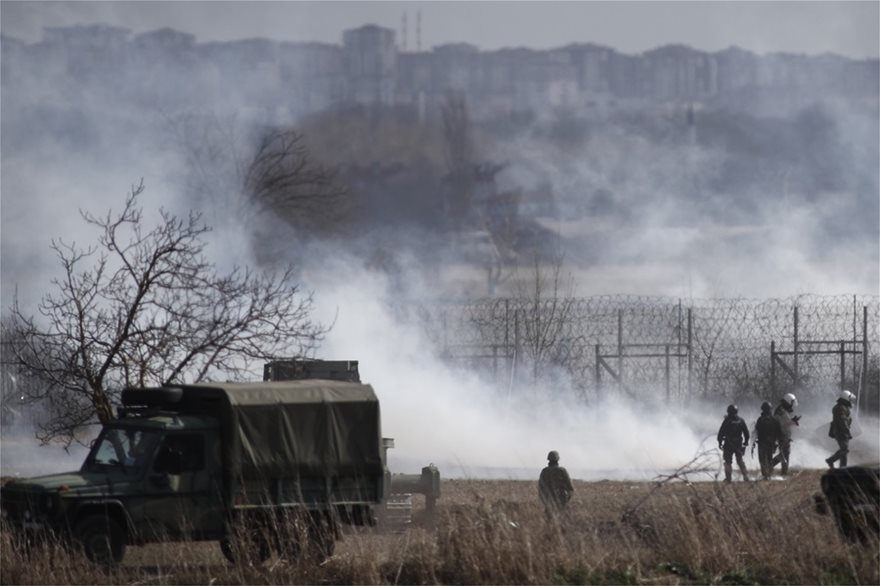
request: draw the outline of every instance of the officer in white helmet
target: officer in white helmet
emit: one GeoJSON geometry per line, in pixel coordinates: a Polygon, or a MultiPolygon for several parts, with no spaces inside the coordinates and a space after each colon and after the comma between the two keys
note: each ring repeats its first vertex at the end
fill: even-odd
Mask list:
{"type": "Polygon", "coordinates": [[[774,411],[774,415],[780,423],[780,435],[778,445],[779,451],[773,459],[771,463],[771,467],[781,463],[781,472],[782,476],[787,476],[789,467],[792,436],[792,431],[794,427],[799,425],[800,416],[793,414],[794,407],[797,405],[797,399],[793,393],[787,393],[782,398],[774,411]]]}
{"type": "Polygon", "coordinates": [[[843,468],[847,466],[848,447],[850,439],[852,439],[851,428],[851,409],[856,400],[856,396],[851,392],[847,390],[842,390],[836,403],[832,410],[833,419],[829,429],[829,436],[837,441],[838,445],[838,450],[830,457],[825,460],[830,469],[834,469],[834,463],[839,461],[839,467],[843,468]]]}

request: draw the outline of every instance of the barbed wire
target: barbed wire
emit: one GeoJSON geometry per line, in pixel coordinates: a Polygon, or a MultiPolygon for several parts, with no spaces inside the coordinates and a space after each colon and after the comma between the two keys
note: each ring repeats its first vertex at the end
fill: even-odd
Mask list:
{"type": "MultiPolygon", "coordinates": [[[[511,298],[458,301],[421,301],[395,306],[399,317],[419,326],[441,356],[475,365],[501,361],[525,363],[539,361],[541,367],[560,367],[568,373],[574,386],[585,395],[597,392],[597,354],[604,352],[617,356],[631,352],[633,347],[652,347],[658,356],[620,359],[626,366],[625,381],[634,387],[663,381],[671,387],[671,396],[689,393],[768,395],[771,365],[770,348],[772,342],[778,351],[793,351],[796,335],[799,343],[799,382],[803,387],[839,384],[841,366],[835,356],[811,354],[809,344],[826,343],[822,348],[844,348],[858,351],[845,355],[845,383],[859,389],[865,363],[860,357],[867,339],[868,364],[877,364],[880,345],[880,296],[860,295],[805,295],[774,299],[681,299],[664,297],[606,295],[593,297],[545,299],[511,298]],[[541,338],[538,333],[552,330],[553,335],[541,338]],[[686,363],[688,381],[684,381],[686,363]]],[[[781,378],[780,385],[794,383],[781,378]]]]}
{"type": "MultiPolygon", "coordinates": [[[[866,388],[876,396],[880,366],[880,295],[805,295],[773,299],[684,299],[650,296],[604,295],[584,298],[500,298],[457,301],[417,301],[389,304],[398,319],[419,328],[430,342],[437,355],[453,362],[494,374],[508,384],[512,375],[524,383],[533,383],[539,378],[562,371],[579,397],[599,395],[601,386],[615,383],[599,368],[597,355],[612,356],[606,360],[621,371],[619,385],[631,392],[664,385],[670,399],[718,395],[744,395],[769,396],[771,380],[770,344],[775,343],[777,350],[792,351],[796,332],[800,344],[816,341],[833,342],[824,347],[863,351],[867,341],[867,361],[858,353],[845,354],[844,383],[855,389],[866,388]],[[644,347],[654,356],[630,357],[644,347]]],[[[798,370],[801,387],[814,387],[819,394],[840,383],[841,365],[836,355],[803,353],[799,357],[798,370]]],[[[4,339],[0,341],[0,386],[9,406],[11,397],[29,383],[25,374],[17,371],[4,339]]],[[[789,378],[779,376],[780,391],[794,385],[789,378]]]]}

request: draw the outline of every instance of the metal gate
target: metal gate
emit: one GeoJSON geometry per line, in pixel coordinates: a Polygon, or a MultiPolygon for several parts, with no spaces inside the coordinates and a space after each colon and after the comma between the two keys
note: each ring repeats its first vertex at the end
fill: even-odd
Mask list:
{"type": "Polygon", "coordinates": [[[691,395],[693,364],[692,358],[693,324],[692,309],[687,308],[687,319],[686,339],[682,339],[682,327],[677,328],[677,340],[666,343],[624,342],[623,310],[619,309],[617,315],[617,340],[616,353],[603,353],[600,343],[595,345],[595,383],[598,394],[602,392],[602,372],[608,373],[621,389],[631,396],[635,394],[625,383],[624,377],[627,360],[664,358],[664,385],[667,403],[671,398],[671,381],[672,359],[686,359],[687,387],[687,395],[691,395]],[[609,361],[615,361],[617,366],[616,371],[609,361]]]}
{"type": "Polygon", "coordinates": [[[806,356],[827,356],[831,358],[837,357],[839,361],[839,390],[846,388],[847,372],[847,357],[851,357],[852,377],[859,403],[866,401],[866,396],[869,349],[868,336],[868,307],[864,306],[862,310],[861,339],[854,336],[848,340],[801,340],[800,334],[799,307],[795,306],[793,312],[793,341],[791,350],[778,350],[775,340],[771,342],[770,350],[771,356],[771,389],[776,395],[778,374],[779,369],[788,376],[791,383],[796,389],[804,384],[800,367],[800,358],[806,356]],[[785,362],[790,357],[791,363],[785,362]]]}

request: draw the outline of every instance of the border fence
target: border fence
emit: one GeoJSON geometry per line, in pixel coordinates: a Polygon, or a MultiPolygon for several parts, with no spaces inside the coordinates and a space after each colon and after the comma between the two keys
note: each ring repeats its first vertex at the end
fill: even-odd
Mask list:
{"type": "MultiPolygon", "coordinates": [[[[450,302],[410,302],[394,306],[398,318],[418,327],[431,342],[437,354],[450,363],[477,370],[511,395],[533,392],[539,387],[564,389],[585,401],[616,393],[682,403],[715,397],[772,399],[792,390],[800,397],[828,399],[829,394],[844,387],[857,393],[859,410],[880,414],[880,296],[850,295],[828,296],[805,295],[778,299],[683,299],[635,296],[601,296],[581,298],[505,298],[450,302]]],[[[3,425],[17,417],[26,389],[36,383],[16,366],[7,340],[0,340],[0,387],[3,425]]]]}
{"type": "Polygon", "coordinates": [[[513,392],[522,392],[563,373],[576,395],[586,400],[608,393],[624,393],[635,396],[660,393],[667,401],[685,401],[716,396],[773,398],[790,391],[826,399],[830,392],[846,387],[859,395],[859,408],[875,413],[880,411],[880,297],[863,295],[801,296],[776,299],[683,299],[635,296],[602,296],[582,298],[506,298],[453,302],[416,302],[397,307],[401,317],[419,326],[446,360],[476,368],[513,392]]]}

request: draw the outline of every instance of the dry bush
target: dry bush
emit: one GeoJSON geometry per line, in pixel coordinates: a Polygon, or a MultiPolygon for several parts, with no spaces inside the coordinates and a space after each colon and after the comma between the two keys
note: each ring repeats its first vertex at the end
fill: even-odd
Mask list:
{"type": "Polygon", "coordinates": [[[7,530],[3,530],[1,583],[137,584],[227,583],[232,584],[552,584],[880,584],[880,549],[877,542],[858,544],[843,541],[830,517],[815,514],[812,497],[819,489],[819,472],[805,471],[786,481],[721,484],[715,483],[575,482],[576,491],[565,518],[558,523],[548,522],[538,501],[535,482],[470,480],[446,480],[433,523],[418,514],[412,527],[397,535],[361,529],[347,531],[334,556],[319,566],[276,557],[259,566],[234,566],[225,562],[216,543],[186,543],[130,548],[124,566],[105,572],[58,548],[37,550],[28,558],[12,550],[7,530]]]}

